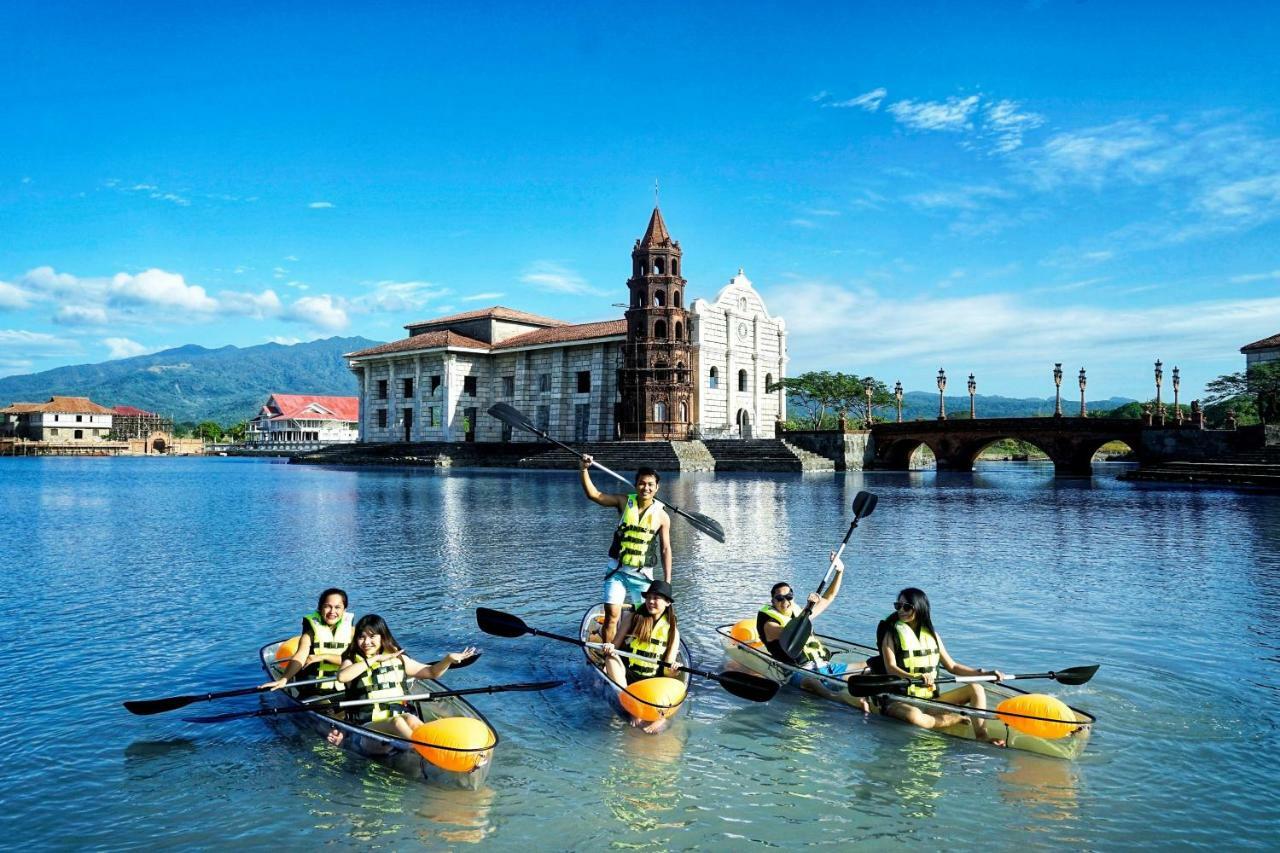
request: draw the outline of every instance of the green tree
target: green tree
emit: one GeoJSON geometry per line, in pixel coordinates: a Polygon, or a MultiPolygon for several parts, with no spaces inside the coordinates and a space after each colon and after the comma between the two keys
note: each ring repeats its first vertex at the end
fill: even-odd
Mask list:
{"type": "Polygon", "coordinates": [[[1280,423],[1280,361],[1272,361],[1249,366],[1244,372],[1222,375],[1206,384],[1206,402],[1211,405],[1230,401],[1235,402],[1241,398],[1252,399],[1257,416],[1264,422],[1271,424],[1280,423]]]}
{"type": "Polygon", "coordinates": [[[768,386],[767,392],[785,389],[789,398],[806,411],[812,429],[834,428],[840,414],[846,414],[860,406],[865,407],[864,389],[863,382],[859,377],[842,373],[826,371],[811,371],[798,376],[785,378],[768,386]]]}
{"type": "Polygon", "coordinates": [[[870,376],[865,376],[860,380],[862,385],[862,408],[867,422],[872,423],[879,419],[875,416],[875,411],[896,405],[896,399],[885,383],[870,376]],[[869,411],[867,405],[866,392],[869,388],[872,392],[869,411]]]}
{"type": "Polygon", "coordinates": [[[247,422],[243,420],[228,427],[224,432],[224,436],[234,442],[238,443],[242,443],[245,439],[247,431],[247,422]]]}
{"type": "Polygon", "coordinates": [[[210,442],[217,442],[221,440],[223,436],[223,431],[220,425],[212,421],[205,421],[196,426],[195,431],[195,436],[210,442]]]}

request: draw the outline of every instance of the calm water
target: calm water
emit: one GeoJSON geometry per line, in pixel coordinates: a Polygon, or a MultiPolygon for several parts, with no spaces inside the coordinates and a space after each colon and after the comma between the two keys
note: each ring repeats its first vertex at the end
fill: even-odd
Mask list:
{"type": "MultiPolygon", "coordinates": [[[[243,459],[46,459],[0,461],[0,550],[7,566],[3,605],[19,642],[4,658],[3,844],[103,848],[343,845],[446,848],[482,842],[495,849],[719,848],[812,845],[1129,848],[1138,845],[1265,847],[1274,842],[1280,623],[1280,497],[1131,486],[1101,472],[1094,480],[1056,481],[1047,466],[995,462],[973,474],[686,475],[663,484],[671,501],[719,518],[731,540],[720,546],[676,524],[676,587],[681,625],[698,665],[721,664],[713,626],[753,614],[777,578],[811,589],[847,525],[849,503],[859,488],[877,491],[880,505],[851,541],[847,585],[819,627],[837,636],[869,637],[901,586],[918,584],[931,594],[937,624],[958,661],[1025,672],[1096,662],[1104,665],[1091,684],[1070,689],[1033,681],[1101,718],[1084,758],[1072,764],[938,737],[786,691],[768,705],[748,704],[704,683],[693,692],[688,718],[664,736],[645,738],[588,701],[576,648],[540,638],[506,640],[478,634],[472,614],[478,604],[514,612],[541,629],[570,634],[597,592],[612,519],[582,497],[573,473],[332,470],[243,459]],[[133,718],[119,701],[257,684],[258,645],[292,633],[322,587],[345,586],[356,613],[379,612],[420,660],[478,641],[485,658],[446,679],[456,686],[570,676],[557,692],[484,697],[476,701],[505,738],[485,791],[436,790],[261,719],[199,727],[169,715],[133,718]]],[[[253,706],[254,698],[193,706],[199,712],[253,706]]]]}

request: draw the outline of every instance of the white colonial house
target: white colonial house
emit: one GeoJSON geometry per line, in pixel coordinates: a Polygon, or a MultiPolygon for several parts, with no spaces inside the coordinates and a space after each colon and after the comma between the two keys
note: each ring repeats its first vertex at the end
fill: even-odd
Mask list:
{"type": "Polygon", "coordinates": [[[0,435],[57,444],[68,443],[88,443],[105,441],[113,426],[113,414],[111,409],[92,402],[88,397],[54,396],[44,403],[15,402],[0,411],[0,435]]]}
{"type": "Polygon", "coordinates": [[[358,439],[360,402],[358,397],[314,395],[271,394],[256,416],[247,425],[245,444],[250,449],[268,451],[312,450],[331,445],[355,443],[358,439]]]}
{"type": "Polygon", "coordinates": [[[770,391],[769,387],[784,376],[787,359],[785,323],[782,318],[770,316],[761,297],[741,268],[738,272],[720,291],[713,302],[698,298],[692,303],[693,332],[697,345],[702,385],[698,398],[698,419],[703,437],[774,437],[777,420],[785,419],[785,390],[770,391]]]}
{"type": "Polygon", "coordinates": [[[558,440],[573,442],[714,437],[774,437],[777,419],[785,417],[785,395],[766,391],[768,384],[786,375],[786,339],[783,319],[772,316],[741,269],[710,303],[699,299],[687,308],[679,242],[672,240],[656,207],[644,235],[634,243],[627,312],[622,319],[576,324],[498,306],[407,324],[408,337],[345,355],[360,387],[360,437],[363,442],[538,441],[485,414],[495,402],[510,403],[558,440]]]}

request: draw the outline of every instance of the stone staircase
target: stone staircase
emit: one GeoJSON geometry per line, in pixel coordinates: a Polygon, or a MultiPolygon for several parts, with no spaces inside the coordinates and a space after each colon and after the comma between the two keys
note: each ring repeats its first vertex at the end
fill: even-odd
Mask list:
{"type": "Polygon", "coordinates": [[[720,439],[702,441],[715,461],[715,470],[719,472],[806,471],[828,471],[836,469],[834,461],[823,456],[799,448],[779,439],[720,439]]]}
{"type": "Polygon", "coordinates": [[[1152,464],[1127,473],[1122,478],[1127,480],[1252,486],[1280,490],[1280,446],[1268,445],[1260,448],[1234,452],[1210,462],[1175,461],[1152,464]]]}
{"type": "MultiPolygon", "coordinates": [[[[652,467],[661,473],[685,470],[710,470],[682,468],[682,459],[673,446],[684,442],[615,442],[589,442],[572,445],[580,452],[591,455],[596,461],[622,475],[631,477],[639,467],[652,467]]],[[[548,449],[519,460],[519,468],[575,470],[579,462],[578,456],[554,445],[540,445],[548,449]]],[[[534,450],[539,445],[521,445],[534,450]]]]}

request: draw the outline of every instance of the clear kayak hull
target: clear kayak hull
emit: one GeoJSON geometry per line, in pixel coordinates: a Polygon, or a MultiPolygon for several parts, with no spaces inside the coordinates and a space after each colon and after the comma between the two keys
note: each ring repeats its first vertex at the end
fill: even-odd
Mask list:
{"type": "MultiPolygon", "coordinates": [[[[591,689],[600,696],[621,716],[636,725],[643,726],[653,721],[638,718],[633,711],[640,710],[647,716],[653,716],[670,721],[682,714],[687,701],[687,689],[690,676],[687,672],[680,672],[677,678],[686,688],[680,693],[680,702],[668,703],[650,703],[633,691],[624,696],[625,691],[605,674],[599,654],[595,650],[583,648],[584,662],[589,671],[591,689]]],[[[599,642],[599,627],[603,623],[604,604],[592,606],[584,615],[579,630],[579,638],[584,642],[599,642]]],[[[684,666],[690,666],[690,658],[687,646],[681,641],[675,663],[684,666]]]]}
{"type": "MultiPolygon", "coordinates": [[[[1065,737],[1050,739],[1031,735],[1005,723],[992,709],[1006,699],[1030,693],[1006,683],[983,683],[988,710],[984,711],[940,701],[893,695],[891,701],[908,703],[929,714],[939,717],[951,714],[961,714],[959,723],[933,729],[937,733],[977,741],[977,728],[984,728],[986,740],[1004,740],[1005,747],[1068,760],[1078,757],[1086,746],[1095,717],[1077,708],[1069,708],[1075,716],[1075,725],[1065,737]]],[[[815,693],[842,704],[861,707],[858,699],[850,694],[842,678],[816,673],[773,658],[762,644],[738,639],[732,636],[733,624],[716,628],[728,658],[743,669],[783,684],[794,683],[798,680],[808,680],[815,693]]],[[[877,655],[879,651],[873,647],[821,634],[815,634],[831,653],[831,661],[845,663],[851,672],[859,672],[868,659],[877,655]]],[[[873,710],[883,704],[869,700],[873,710]]]]}
{"type": "MultiPolygon", "coordinates": [[[[335,728],[343,733],[341,749],[395,768],[406,775],[440,785],[474,790],[480,788],[487,778],[500,737],[483,715],[461,697],[451,697],[439,700],[410,702],[411,712],[425,723],[447,718],[463,717],[481,721],[492,733],[492,743],[486,749],[452,750],[435,745],[436,762],[429,760],[417,751],[412,741],[370,730],[316,711],[289,714],[276,718],[289,720],[300,728],[325,737],[335,728]],[[444,765],[468,765],[468,770],[450,769],[444,765]]],[[[270,678],[278,678],[281,668],[274,657],[283,640],[267,644],[260,651],[260,662],[270,678]]],[[[411,679],[405,684],[407,693],[449,690],[442,682],[428,679],[411,679]]],[[[285,689],[263,694],[267,701],[277,705],[296,706],[303,704],[291,689],[285,689]]]]}

